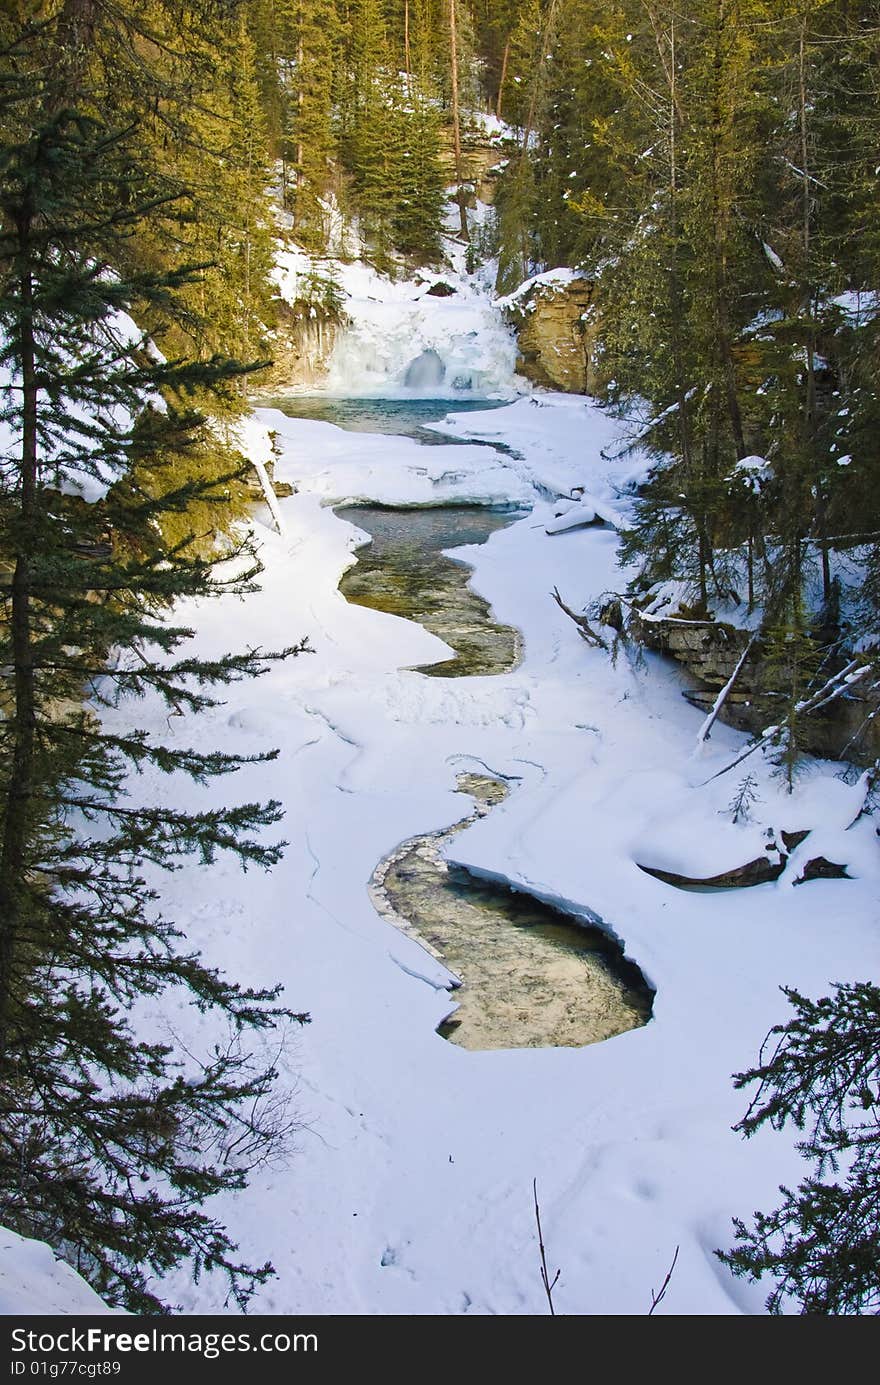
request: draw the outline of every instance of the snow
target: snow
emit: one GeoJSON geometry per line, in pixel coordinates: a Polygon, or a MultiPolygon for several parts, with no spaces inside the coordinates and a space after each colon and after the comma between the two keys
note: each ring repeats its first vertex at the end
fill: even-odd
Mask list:
{"type": "Polygon", "coordinates": [[[497,300],[498,306],[502,308],[516,308],[527,311],[534,311],[535,303],[534,297],[527,303],[534,290],[544,288],[554,289],[564,287],[575,281],[583,278],[583,273],[567,267],[558,267],[538,273],[525,280],[511,293],[497,300]]]}
{"type": "Polygon", "coordinates": [[[503,410],[449,414],[442,424],[426,425],[456,437],[501,443],[513,449],[515,455],[504,460],[509,468],[552,499],[570,494],[574,486],[582,490],[582,503],[592,506],[602,519],[618,528],[624,523],[625,499],[645,476],[646,466],[644,457],[620,458],[610,461],[622,448],[621,426],[582,396],[536,392],[533,396],[520,399],[503,410]]]}
{"type": "Polygon", "coordinates": [[[554,534],[560,533],[594,523],[598,517],[595,509],[581,500],[565,510],[562,514],[558,514],[548,521],[545,527],[545,533],[554,534]]]}
{"type": "MultiPolygon", "coordinates": [[[[287,534],[259,528],[266,571],[258,595],[184,608],[203,656],[242,642],[272,646],[308,635],[315,651],[229,692],[226,705],[181,728],[150,703],[135,709],[140,723],[199,744],[248,751],[279,745],[278,761],[244,768],[226,794],[282,798],[288,853],[272,874],[243,876],[230,862],[161,879],[166,908],[209,959],[249,985],[283,980],[289,1006],[310,1010],[313,1024],[291,1036],[279,1063],[302,1125],[287,1167],[255,1172],[248,1190],[216,1204],[247,1258],[271,1258],[278,1273],[253,1303],[256,1312],[387,1315],[544,1313],[530,1188],[536,1179],[549,1258],[563,1270],[554,1298],[563,1314],[640,1314],[681,1246],[665,1306],[673,1314],[760,1313],[765,1291],[733,1280],[712,1252],[731,1243],[731,1217],[774,1205],[778,1184],[801,1176],[790,1138],[771,1132],[745,1144],[731,1130],[746,1105],[729,1078],[753,1060],[766,1030],[786,1016],[781,984],[823,995],[832,981],[863,979],[876,963],[877,847],[869,818],[853,823],[859,795],[834,777],[836,766],[814,763],[790,798],[758,755],[752,822],[730,822],[737,774],[705,782],[740,752],[745,738],[717,724],[697,763],[691,756],[700,717],[682,701],[680,675],[650,654],[642,661],[589,649],[548,595],[555,585],[575,607],[620,582],[615,532],[599,527],[550,540],[544,531],[561,497],[580,487],[624,511],[641,461],[614,462],[615,424],[582,397],[541,395],[489,412],[449,417],[453,434],[507,442],[515,457],[474,446],[426,449],[409,440],[343,433],[331,425],[260,411],[260,421],[279,433],[278,474],[297,483],[298,493],[280,502],[287,534]],[[444,966],[372,910],[366,887],[376,865],[405,838],[460,820],[470,803],[454,790],[457,773],[485,767],[510,779],[510,797],[454,840],[455,860],[605,921],[657,989],[654,1018],[646,1027],[590,1048],[464,1052],[433,1032],[455,1003],[444,966]],[[495,616],[524,630],[525,658],[515,671],[493,678],[429,679],[406,668],[445,656],[446,645],[410,622],[347,604],[335,588],[363,535],[334,516],[327,502],[355,496],[410,503],[469,497],[487,503],[532,501],[533,512],[466,553],[495,616]],[[638,862],[704,877],[755,858],[771,830],[808,828],[808,849],[848,863],[855,878],[791,888],[804,847],[777,883],[713,896],[680,892],[639,871],[638,862]]],[[[182,1004],[150,1015],[157,1033],[170,1026],[192,1048],[213,1041],[212,1023],[182,1004]]],[[[180,1272],[165,1290],[188,1311],[223,1312],[223,1285],[209,1275],[196,1287],[180,1272]]],[[[206,791],[181,782],[180,806],[203,804],[206,791]]]]}
{"type": "Polygon", "coordinates": [[[285,523],[279,507],[268,468],[274,460],[274,453],[270,432],[263,426],[259,425],[254,416],[249,413],[229,427],[230,440],[252,464],[257,475],[268,507],[277,531],[281,534],[285,534],[285,523]]]}
{"type": "Polygon", "coordinates": [[[0,1315],[65,1315],[106,1314],[111,1311],[103,1301],[70,1266],[57,1258],[49,1247],[41,1242],[24,1238],[4,1227],[0,1227],[0,1315]]]}
{"type": "MultiPolygon", "coordinates": [[[[171,722],[157,699],[104,712],[111,730],[138,725],[167,740],[247,754],[278,746],[278,759],[245,766],[224,786],[174,782],[178,808],[275,797],[284,802],[287,854],[271,873],[241,872],[231,860],[154,876],[164,907],[208,961],[247,986],[284,982],[286,1004],[313,1017],[288,1035],[275,1059],[300,1127],[287,1161],[253,1171],[248,1189],[212,1202],[247,1260],[272,1260],[278,1275],[256,1294],[253,1312],[348,1315],[544,1314],[532,1196],[536,1179],[548,1260],[562,1272],[553,1297],[560,1314],[642,1315],[680,1246],[663,1311],[688,1315],[760,1314],[768,1288],[734,1280],[713,1253],[732,1244],[731,1218],[776,1205],[779,1183],[795,1184],[805,1171],[790,1135],[762,1131],[746,1144],[732,1130],[749,1098],[733,1090],[731,1074],[751,1064],[769,1027],[788,1018],[783,984],[817,998],[835,981],[862,981],[876,969],[878,864],[873,822],[858,815],[866,786],[842,783],[836,765],[812,761],[789,796],[760,753],[747,762],[757,782],[749,819],[733,824],[729,807],[744,771],[713,777],[742,752],[746,738],[718,723],[696,759],[692,752],[701,717],[681,698],[682,675],[657,656],[589,649],[549,592],[578,609],[624,582],[612,526],[547,537],[563,496],[623,524],[647,460],[624,452],[620,426],[584,397],[535,393],[496,410],[454,414],[434,427],[469,444],[426,448],[409,439],[344,432],[332,425],[261,409],[239,436],[253,458],[267,461],[270,429],[281,452],[275,474],[297,486],[280,504],[284,534],[262,510],[254,521],[265,569],[259,593],[181,605],[179,621],[195,630],[191,651],[209,659],[232,647],[279,648],[307,635],[314,651],[228,690],[224,706],[171,722]],[[658,991],[648,1026],[590,1047],[466,1052],[434,1032],[456,1004],[445,966],[373,910],[366,887],[377,865],[405,839],[463,819],[471,802],[455,790],[458,773],[488,770],[509,780],[509,798],[455,838],[450,854],[474,870],[604,921],[658,991]],[[411,505],[467,500],[532,511],[464,555],[495,619],[521,628],[525,655],[515,670],[495,677],[428,678],[412,667],[449,656],[447,645],[414,623],[346,603],[336,587],[366,535],[333,514],[330,504],[356,498],[411,505]],[[756,858],[781,831],[811,830],[776,883],[716,894],[684,893],[642,872],[641,863],[704,878],[756,858]],[[808,857],[847,862],[852,878],[792,886],[808,857]]],[[[509,338],[476,288],[449,299],[424,298],[427,284],[392,284],[359,265],[339,270],[354,325],[344,362],[357,389],[387,388],[421,349],[439,349],[507,389],[513,380],[509,338]]],[[[151,1002],[137,1020],[143,1032],[201,1052],[222,1039],[215,1021],[174,996],[151,1002]]],[[[9,1312],[44,1292],[47,1312],[76,1311],[69,1277],[40,1286],[46,1254],[5,1238],[0,1265],[21,1282],[9,1312]]],[[[189,1312],[227,1314],[223,1280],[207,1274],[195,1286],[183,1270],[171,1274],[162,1294],[189,1312]]],[[[138,801],[168,798],[168,779],[146,769],[131,788],[138,801]]],[[[299,262],[282,258],[281,283],[292,294],[299,262]]]]}
{"type": "MultiPolygon", "coordinates": [[[[99,419],[78,401],[66,400],[66,409],[71,425],[65,445],[57,437],[48,443],[44,440],[41,452],[41,465],[47,473],[56,472],[54,480],[61,493],[74,496],[93,504],[103,499],[119,473],[119,467],[96,455],[98,441],[91,435],[97,421],[104,428],[124,432],[130,428],[133,419],[127,409],[118,404],[106,408],[99,419]]],[[[150,358],[161,364],[165,359],[154,343],[146,339],[130,315],[121,310],[115,310],[95,327],[90,370],[96,370],[102,358],[115,363],[125,348],[135,345],[143,346],[150,358]]],[[[11,410],[13,419],[20,408],[21,377],[7,365],[0,364],[0,471],[21,456],[21,429],[1,414],[11,410]]],[[[164,408],[160,398],[154,396],[153,403],[164,408]]],[[[6,346],[0,335],[0,352],[6,346]]]]}
{"type": "Polygon", "coordinates": [[[407,367],[426,351],[436,352],[445,366],[442,384],[424,392],[435,398],[472,393],[479,397],[509,397],[530,387],[515,374],[516,339],[480,278],[466,275],[461,264],[439,268],[433,279],[427,270],[420,279],[392,280],[363,262],[313,261],[299,249],[278,251],[276,281],[281,298],[293,303],[315,267],[340,288],[343,310],[350,320],[349,329],[339,338],[330,362],[328,393],[382,396],[403,391],[407,367]],[[438,278],[454,287],[454,294],[443,299],[427,292],[438,278]]]}
{"type": "Polygon", "coordinates": [[[758,455],[749,455],[739,460],[732,469],[732,479],[737,477],[754,494],[759,494],[763,485],[774,479],[774,471],[771,463],[763,457],[758,455]]]}
{"type": "Polygon", "coordinates": [[[372,500],[383,504],[432,505],[446,501],[481,504],[513,509],[532,500],[533,491],[525,477],[517,478],[494,452],[488,453],[485,447],[455,445],[424,447],[412,440],[377,434],[356,434],[320,421],[294,419],[275,409],[260,409],[260,417],[275,434],[282,453],[276,461],[275,476],[319,497],[323,505],[372,500]]]}
{"type": "Polygon", "coordinates": [[[785,267],[783,261],[774,249],[766,242],[762,242],[762,247],[765,254],[772,267],[779,272],[784,271],[785,267]]]}
{"type": "Polygon", "coordinates": [[[467,119],[467,124],[479,130],[493,142],[517,141],[517,131],[493,113],[476,110],[468,112],[467,119]]]}
{"type": "Polygon", "coordinates": [[[854,327],[862,327],[873,321],[880,307],[880,296],[875,290],[849,290],[831,299],[832,304],[840,309],[847,324],[854,327]]]}

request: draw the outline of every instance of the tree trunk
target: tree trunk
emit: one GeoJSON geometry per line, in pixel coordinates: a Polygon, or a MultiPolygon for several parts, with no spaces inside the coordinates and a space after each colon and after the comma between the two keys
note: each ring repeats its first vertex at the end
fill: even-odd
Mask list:
{"type": "Polygon", "coordinates": [[[90,58],[95,48],[98,8],[96,0],[65,0],[58,18],[50,70],[51,75],[46,105],[50,113],[56,114],[68,106],[76,104],[90,58]]]}
{"type": "Polygon", "coordinates": [[[554,31],[559,0],[551,0],[542,31],[526,122],[523,132],[521,158],[526,159],[532,133],[534,129],[538,112],[538,103],[547,55],[554,31]]]}
{"type": "MultiPolygon", "coordinates": [[[[669,210],[670,259],[671,343],[674,365],[678,411],[679,444],[686,473],[692,475],[693,463],[688,394],[681,335],[685,320],[680,269],[680,232],[678,210],[678,153],[677,148],[678,102],[675,15],[670,20],[668,63],[664,62],[667,74],[669,94],[669,210]]],[[[655,28],[662,61],[664,57],[660,43],[659,31],[655,28]]]]}
{"type": "Polygon", "coordinates": [[[20,301],[18,324],[23,399],[19,511],[15,547],[15,567],[11,585],[11,632],[14,700],[12,757],[3,806],[3,837],[0,852],[0,1054],[6,1050],[16,944],[22,918],[30,805],[33,794],[36,711],[31,619],[32,556],[35,546],[37,471],[37,386],[33,283],[30,257],[33,210],[28,204],[19,210],[16,220],[20,301]]]}
{"type": "Polygon", "coordinates": [[[723,148],[724,111],[722,106],[724,75],[723,39],[730,20],[726,0],[716,0],[716,34],[712,132],[712,211],[714,254],[714,285],[716,338],[726,400],[728,418],[737,458],[742,459],[746,454],[742,418],[740,410],[727,297],[729,289],[728,256],[729,225],[731,209],[724,191],[725,163],[731,154],[723,148]]]}
{"type": "MultiPolygon", "coordinates": [[[[808,106],[806,83],[806,17],[800,23],[798,53],[800,150],[802,197],[803,308],[808,324],[806,347],[806,397],[803,419],[805,450],[814,455],[816,426],[816,363],[817,341],[813,290],[811,281],[812,227],[812,197],[810,185],[808,130],[807,126],[808,106]]],[[[821,559],[823,599],[827,605],[831,596],[831,576],[827,527],[827,501],[821,473],[815,476],[815,500],[814,519],[821,559]]]]}
{"type": "Polygon", "coordinates": [[[511,39],[508,35],[505,45],[503,53],[501,70],[497,95],[495,115],[501,120],[504,89],[507,73],[509,58],[511,39]]]}
{"type": "Polygon", "coordinates": [[[463,186],[463,175],[459,91],[459,78],[457,36],[457,19],[456,0],[449,0],[450,43],[451,65],[452,107],[455,171],[457,187],[457,198],[459,209],[461,233],[466,243],[470,240],[463,186]]]}

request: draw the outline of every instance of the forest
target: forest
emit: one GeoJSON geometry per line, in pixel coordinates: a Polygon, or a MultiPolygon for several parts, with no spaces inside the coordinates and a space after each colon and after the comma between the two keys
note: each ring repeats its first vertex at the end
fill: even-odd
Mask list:
{"type": "MultiPolygon", "coordinates": [[[[208,1200],[239,1187],[290,1138],[294,1121],[276,1092],[276,1068],[251,1058],[250,1035],[306,1025],[273,988],[240,987],[190,948],[143,871],[228,852],[258,870],[282,858],[277,800],[193,811],[131,792],[142,766],[207,784],[276,754],[208,752],[106,728],[100,709],[158,693],[170,718],[213,709],[228,686],[312,653],[305,628],[283,645],[196,659],[175,610],[183,599],[247,594],[259,584],[260,556],[239,524],[252,499],[239,428],[272,357],[283,312],[272,271],[278,243],[294,243],[320,262],[346,244],[391,280],[443,262],[447,234],[465,244],[468,265],[492,263],[499,296],[548,269],[573,268],[595,286],[588,324],[605,407],[652,458],[621,553],[637,574],[617,596],[638,608],[670,591],[682,616],[700,623],[736,608],[761,636],[782,769],[793,787],[811,713],[852,686],[880,684],[880,491],[873,497],[880,458],[880,5],[871,0],[233,0],[4,0],[0,7],[0,586],[0,1222],[50,1243],[109,1300],[137,1312],[165,1312],[156,1277],[179,1264],[224,1273],[240,1310],[273,1270],[243,1259],[208,1200]],[[223,1015],[229,1043],[205,1056],[182,1055],[138,1021],[166,990],[223,1015]],[[487,115],[503,130],[492,213],[476,225],[468,157],[487,115]]],[[[743,1125],[810,1120],[804,1090],[850,1083],[867,1121],[852,1174],[870,1235],[876,1140],[876,990],[841,990],[836,1012],[791,993],[805,1025],[841,1026],[858,1059],[825,1052],[821,1078],[805,1073],[743,1125]]],[[[816,1289],[795,1246],[768,1260],[766,1222],[730,1259],[733,1269],[776,1271],[811,1312],[860,1311],[878,1290],[862,1257],[854,1286],[816,1289]]],[[[818,1182],[795,1215],[833,1240],[839,1208],[818,1182]]],[[[812,1137],[821,1172],[845,1146],[826,1106],[812,1137]]],[[[854,774],[873,773],[870,709],[849,750],[854,774]]],[[[313,314],[339,314],[331,276],[314,282],[313,314]]],[[[779,1052],[797,1057],[804,1030],[791,1029],[779,1052]]],[[[778,1065],[745,1076],[780,1082],[778,1065]]]]}

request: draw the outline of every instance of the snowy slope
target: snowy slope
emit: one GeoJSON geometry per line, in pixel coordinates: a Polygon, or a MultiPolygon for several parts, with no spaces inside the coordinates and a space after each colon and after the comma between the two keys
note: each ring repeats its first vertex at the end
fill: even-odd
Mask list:
{"type": "Polygon", "coordinates": [[[0,1316],[105,1314],[112,1311],[72,1268],[56,1258],[50,1247],[41,1242],[23,1238],[4,1227],[0,1227],[0,1316]]]}
{"type": "MultiPolygon", "coordinates": [[[[249,985],[284,981],[288,1005],[312,1012],[313,1024],[290,1035],[280,1063],[301,1127],[287,1163],[255,1173],[249,1190],[216,1204],[248,1259],[272,1258],[279,1275],[257,1296],[255,1311],[339,1314],[541,1314],[546,1308],[538,1268],[531,1188],[537,1178],[548,1256],[563,1271],[554,1296],[560,1313],[640,1314],[681,1246],[665,1310],[694,1315],[760,1312],[765,1292],[733,1280],[712,1253],[731,1242],[730,1217],[773,1205],[778,1184],[801,1175],[789,1137],[770,1133],[745,1144],[730,1130],[745,1108],[729,1076],[751,1062],[768,1027],[786,1016],[780,984],[824,994],[830,981],[863,979],[876,968],[878,867],[872,822],[856,822],[857,796],[826,763],[812,766],[793,799],[761,768],[754,824],[734,827],[726,810],[738,776],[704,782],[742,747],[743,737],[721,726],[697,755],[699,716],[681,700],[679,675],[649,655],[645,662],[589,649],[547,594],[556,586],[573,607],[621,581],[611,527],[546,536],[554,495],[577,487],[625,509],[634,464],[613,462],[613,425],[584,400],[544,395],[449,425],[513,445],[518,459],[467,447],[422,449],[409,440],[364,438],[265,412],[284,449],[276,472],[300,489],[281,504],[287,534],[260,529],[266,570],[259,595],[182,609],[204,657],[241,643],[275,646],[307,634],[316,651],[230,692],[226,705],[182,726],[150,702],[112,714],[197,745],[249,751],[278,745],[279,760],[243,769],[225,788],[227,799],[278,796],[285,804],[286,859],[269,875],[243,874],[229,861],[159,879],[168,911],[209,959],[249,985]],[[455,859],[602,916],[657,988],[654,1018],[646,1027],[590,1048],[465,1052],[433,1031],[454,1005],[443,966],[374,912],[365,889],[376,864],[403,839],[463,818],[471,804],[454,791],[457,773],[485,766],[512,779],[510,798],[455,840],[455,859]],[[430,679],[405,668],[445,656],[447,646],[412,623],[347,604],[335,588],[360,537],[326,507],[331,499],[375,495],[387,502],[466,497],[522,500],[530,492],[535,511],[466,555],[497,617],[524,630],[525,659],[514,672],[493,678],[430,679]],[[768,827],[809,827],[817,853],[849,862],[854,879],[793,886],[796,864],[775,884],[724,895],[684,894],[641,872],[637,861],[708,874],[754,857],[768,827]]],[[[166,1003],[141,1021],[151,1035],[173,1029],[191,1048],[213,1042],[212,1020],[166,1003]]],[[[180,1273],[164,1291],[191,1311],[222,1311],[223,1284],[207,1276],[195,1287],[180,1273]]],[[[204,806],[206,791],[183,781],[174,788],[181,806],[204,806]]],[[[167,795],[168,784],[146,776],[134,791],[167,795]]]]}

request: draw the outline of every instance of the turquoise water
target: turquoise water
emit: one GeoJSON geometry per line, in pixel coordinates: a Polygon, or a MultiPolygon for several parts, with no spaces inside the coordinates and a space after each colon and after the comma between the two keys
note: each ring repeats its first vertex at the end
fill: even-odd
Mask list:
{"type": "MultiPolygon", "coordinates": [[[[273,408],[290,416],[329,422],[348,431],[367,432],[410,437],[426,445],[447,445],[459,441],[424,427],[425,423],[440,422],[448,413],[472,412],[502,407],[511,400],[428,398],[419,397],[383,398],[338,397],[323,394],[284,394],[261,397],[256,401],[260,407],[273,408]]],[[[507,450],[498,445],[494,450],[507,450]]]]}
{"type": "Polygon", "coordinates": [[[469,585],[470,567],[444,556],[442,550],[465,544],[482,544],[496,531],[522,516],[470,504],[411,509],[371,506],[337,507],[336,514],[370,534],[373,542],[358,550],[358,563],[343,576],[339,589],[348,601],[416,621],[443,640],[455,651],[455,658],[419,669],[430,676],[443,678],[504,673],[515,667],[520,655],[518,632],[512,627],[492,621],[489,606],[469,585]]]}

